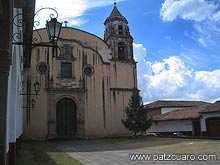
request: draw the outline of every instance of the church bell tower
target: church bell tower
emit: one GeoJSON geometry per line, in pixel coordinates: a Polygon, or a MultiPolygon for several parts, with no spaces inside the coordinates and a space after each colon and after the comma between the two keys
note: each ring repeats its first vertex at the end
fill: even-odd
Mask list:
{"type": "Polygon", "coordinates": [[[130,35],[128,23],[127,19],[120,13],[116,6],[116,1],[114,4],[114,7],[111,13],[107,18],[104,23],[105,27],[104,39],[105,41],[109,46],[112,52],[112,58],[113,60],[126,61],[134,61],[133,56],[133,37],[130,35]]]}

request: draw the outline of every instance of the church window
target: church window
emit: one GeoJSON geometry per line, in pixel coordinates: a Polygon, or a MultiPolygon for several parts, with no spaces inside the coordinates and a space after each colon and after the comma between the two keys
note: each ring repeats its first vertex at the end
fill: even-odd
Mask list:
{"type": "Polygon", "coordinates": [[[36,68],[38,72],[38,73],[43,74],[45,74],[48,70],[49,67],[47,63],[43,62],[39,62],[41,63],[38,63],[36,68]]]}
{"type": "Polygon", "coordinates": [[[86,65],[85,65],[83,69],[83,73],[87,76],[91,76],[93,74],[94,70],[92,65],[88,64],[86,65]]]}
{"type": "Polygon", "coordinates": [[[122,42],[121,41],[118,45],[118,56],[119,60],[121,60],[125,59],[125,44],[122,42]]]}
{"type": "Polygon", "coordinates": [[[85,51],[83,51],[83,55],[82,64],[84,67],[87,63],[87,55],[85,51]]]}
{"type": "Polygon", "coordinates": [[[65,77],[68,78],[72,77],[72,63],[68,62],[61,62],[61,77],[65,77]]]}
{"type": "Polygon", "coordinates": [[[121,25],[119,25],[118,28],[119,35],[123,35],[123,26],[121,25]]]}

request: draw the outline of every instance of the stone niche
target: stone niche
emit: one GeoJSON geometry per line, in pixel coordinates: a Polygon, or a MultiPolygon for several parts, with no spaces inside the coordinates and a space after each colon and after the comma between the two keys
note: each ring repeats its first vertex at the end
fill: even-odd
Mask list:
{"type": "Polygon", "coordinates": [[[68,58],[73,58],[73,50],[74,46],[70,44],[64,43],[63,42],[60,46],[60,52],[59,57],[68,58]]]}

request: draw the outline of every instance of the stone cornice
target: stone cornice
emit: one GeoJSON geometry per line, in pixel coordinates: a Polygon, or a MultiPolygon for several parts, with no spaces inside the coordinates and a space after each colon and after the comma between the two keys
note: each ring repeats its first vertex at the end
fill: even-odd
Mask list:
{"type": "Polygon", "coordinates": [[[86,90],[87,89],[79,88],[45,88],[46,91],[51,92],[85,92],[86,90]]]}
{"type": "Polygon", "coordinates": [[[138,89],[134,88],[110,88],[111,91],[121,91],[132,92],[138,89]]]}

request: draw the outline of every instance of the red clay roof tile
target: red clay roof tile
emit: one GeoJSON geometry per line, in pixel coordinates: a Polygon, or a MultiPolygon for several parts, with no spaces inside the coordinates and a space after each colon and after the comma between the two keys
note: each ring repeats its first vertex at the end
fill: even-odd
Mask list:
{"type": "Polygon", "coordinates": [[[183,101],[167,100],[158,100],[156,101],[145,105],[145,108],[151,109],[152,108],[170,107],[192,107],[204,105],[211,104],[206,102],[200,101],[183,101]]]}
{"type": "Polygon", "coordinates": [[[214,104],[216,103],[209,105],[203,105],[196,107],[189,108],[176,110],[163,114],[153,117],[154,121],[169,120],[178,120],[191,119],[195,119],[200,117],[202,113],[220,112],[220,104],[214,104]]]}

